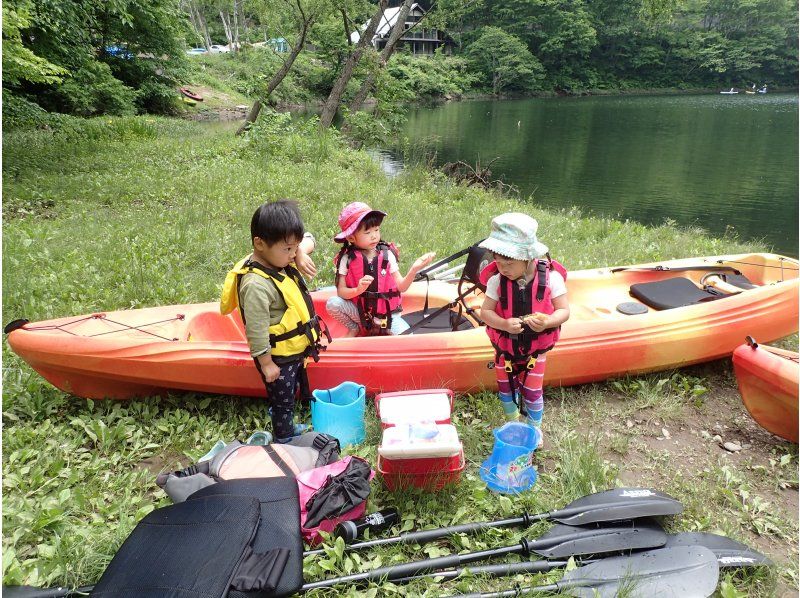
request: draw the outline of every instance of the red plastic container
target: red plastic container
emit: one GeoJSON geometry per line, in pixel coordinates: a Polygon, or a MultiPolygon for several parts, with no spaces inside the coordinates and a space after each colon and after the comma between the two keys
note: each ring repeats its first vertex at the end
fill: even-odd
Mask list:
{"type": "MultiPolygon", "coordinates": [[[[451,413],[454,406],[454,395],[453,391],[449,389],[440,388],[438,389],[423,389],[403,391],[380,393],[375,396],[375,406],[378,417],[381,418],[380,406],[381,400],[385,398],[396,397],[420,395],[431,394],[446,394],[449,399],[451,413]]],[[[438,424],[451,424],[451,417],[434,420],[438,424]]],[[[381,421],[381,425],[383,429],[394,426],[392,424],[381,421]]]]}
{"type": "Polygon", "coordinates": [[[386,459],[379,455],[376,469],[381,473],[387,486],[391,490],[414,487],[434,492],[440,490],[449,484],[458,482],[465,467],[463,448],[459,454],[448,457],[422,458],[412,459],[386,459]]]}

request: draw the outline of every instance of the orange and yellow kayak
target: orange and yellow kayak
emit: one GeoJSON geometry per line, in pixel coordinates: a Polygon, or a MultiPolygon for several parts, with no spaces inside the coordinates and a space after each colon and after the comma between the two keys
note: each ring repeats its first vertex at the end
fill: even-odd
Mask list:
{"type": "MultiPolygon", "coordinates": [[[[798,261],[771,254],[747,254],[675,260],[620,268],[602,268],[570,272],[567,283],[571,314],[556,348],[549,354],[545,383],[552,386],[580,384],[619,376],[679,367],[730,355],[747,331],[758,330],[760,339],[771,341],[798,331],[798,261]],[[747,290],[731,285],[712,271],[721,267],[736,268],[749,283],[747,290]],[[699,292],[701,298],[686,304],[686,290],[699,292]],[[675,306],[664,305],[674,288],[678,290],[675,306]]],[[[121,399],[180,391],[263,397],[264,387],[251,359],[239,314],[220,315],[217,302],[99,313],[26,324],[8,334],[11,348],[54,386],[81,397],[121,399]]],[[[421,388],[450,388],[459,392],[496,387],[495,375],[490,366],[495,358],[485,330],[472,315],[464,330],[382,337],[342,338],[345,330],[325,314],[325,303],[335,290],[331,287],[313,292],[314,306],[331,328],[334,339],[317,363],[308,364],[311,388],[331,388],[346,380],[366,385],[369,392],[394,391],[421,388]]],[[[458,294],[456,283],[435,281],[414,283],[404,297],[404,314],[420,310],[427,300],[431,309],[451,303],[458,294]]],[[[463,300],[478,316],[484,295],[476,289],[463,300]]]]}
{"type": "Polygon", "coordinates": [[[743,402],[748,411],[757,423],[770,432],[794,443],[798,442],[798,376],[800,372],[799,353],[759,344],[748,337],[748,342],[738,347],[733,354],[734,369],[743,402]]]}

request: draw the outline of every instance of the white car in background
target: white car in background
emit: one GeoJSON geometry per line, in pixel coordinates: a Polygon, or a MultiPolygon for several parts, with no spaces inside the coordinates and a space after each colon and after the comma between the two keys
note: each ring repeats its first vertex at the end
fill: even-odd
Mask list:
{"type": "Polygon", "coordinates": [[[210,46],[210,51],[212,54],[217,53],[226,53],[230,52],[230,48],[226,45],[216,45],[216,44],[210,46]]]}

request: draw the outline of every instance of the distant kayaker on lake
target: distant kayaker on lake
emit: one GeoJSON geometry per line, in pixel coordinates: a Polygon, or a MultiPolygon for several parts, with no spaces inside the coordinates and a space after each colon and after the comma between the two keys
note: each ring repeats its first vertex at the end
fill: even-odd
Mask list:
{"type": "Polygon", "coordinates": [[[546,352],[553,348],[559,337],[560,327],[569,317],[570,313],[565,282],[566,271],[561,264],[549,258],[548,248],[537,240],[538,221],[522,213],[506,213],[492,219],[490,236],[479,245],[491,251],[495,259],[481,273],[481,279],[486,285],[486,295],[481,308],[481,317],[487,326],[487,332],[495,349],[495,369],[501,403],[507,419],[513,421],[522,416],[523,421],[541,430],[543,411],[543,381],[546,362],[546,352]]]}
{"type": "Polygon", "coordinates": [[[321,331],[310,294],[298,269],[313,275],[317,271],[308,255],[314,248],[314,237],[304,231],[304,226],[295,202],[283,200],[261,205],[251,219],[252,254],[239,261],[226,277],[220,305],[223,315],[239,307],[252,357],[264,383],[271,410],[273,432],[278,443],[305,432],[306,426],[294,423],[295,396],[298,387],[303,395],[310,395],[305,369],[305,359],[310,356],[317,358],[321,331]]]}
{"type": "Polygon", "coordinates": [[[346,337],[354,337],[359,335],[384,334],[399,335],[410,327],[401,316],[401,294],[409,288],[416,274],[433,260],[435,253],[427,253],[416,260],[404,277],[400,274],[396,248],[381,239],[381,224],[387,213],[374,209],[362,202],[353,202],[344,207],[338,218],[341,231],[333,240],[344,245],[335,259],[337,297],[331,297],[325,305],[328,313],[347,328],[346,337]]]}

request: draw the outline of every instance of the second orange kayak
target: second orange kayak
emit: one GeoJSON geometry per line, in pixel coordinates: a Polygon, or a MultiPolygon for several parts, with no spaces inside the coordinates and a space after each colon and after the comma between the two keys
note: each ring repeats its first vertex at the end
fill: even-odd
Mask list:
{"type": "Polygon", "coordinates": [[[752,338],[748,337],[748,342],[738,347],[733,354],[734,369],[744,405],[755,421],[768,431],[794,443],[798,443],[798,379],[800,371],[799,357],[798,353],[756,343],[752,338]]]}

